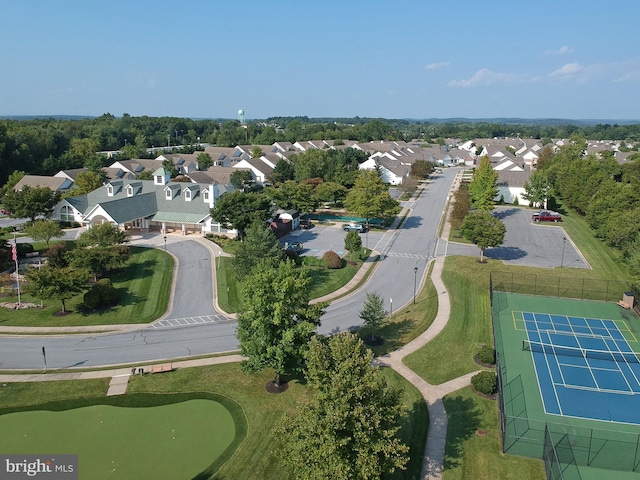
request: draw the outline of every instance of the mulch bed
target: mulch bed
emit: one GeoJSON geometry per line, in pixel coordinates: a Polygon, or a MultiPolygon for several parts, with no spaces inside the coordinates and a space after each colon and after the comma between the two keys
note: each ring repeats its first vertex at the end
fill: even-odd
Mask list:
{"type": "Polygon", "coordinates": [[[496,400],[497,398],[497,393],[490,394],[490,395],[485,394],[478,391],[471,385],[471,388],[474,393],[479,396],[489,400],[496,400]]]}
{"type": "Polygon", "coordinates": [[[283,393],[284,392],[288,389],[288,383],[286,382],[281,382],[279,386],[276,385],[274,381],[269,381],[265,386],[266,389],[268,393],[277,394],[283,393]]]}
{"type": "Polygon", "coordinates": [[[477,355],[474,355],[473,358],[474,361],[479,365],[485,368],[491,368],[491,369],[495,368],[495,364],[488,364],[483,362],[479,359],[477,355]]]}
{"type": "Polygon", "coordinates": [[[54,312],[53,316],[58,317],[63,317],[71,314],[75,312],[71,311],[67,311],[63,312],[61,311],[59,311],[55,313],[54,312]]]}
{"type": "Polygon", "coordinates": [[[364,343],[369,346],[380,346],[384,344],[384,340],[382,337],[374,336],[372,337],[367,335],[363,340],[364,343]]]}

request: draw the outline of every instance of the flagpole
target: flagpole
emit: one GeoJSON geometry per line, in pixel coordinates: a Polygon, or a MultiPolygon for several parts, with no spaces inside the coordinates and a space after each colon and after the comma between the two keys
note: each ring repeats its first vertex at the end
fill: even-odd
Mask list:
{"type": "Polygon", "coordinates": [[[16,233],[14,230],[14,243],[12,251],[13,258],[15,262],[16,273],[16,277],[18,296],[18,306],[22,305],[21,304],[20,280],[19,275],[19,265],[18,261],[17,246],[16,233]]]}

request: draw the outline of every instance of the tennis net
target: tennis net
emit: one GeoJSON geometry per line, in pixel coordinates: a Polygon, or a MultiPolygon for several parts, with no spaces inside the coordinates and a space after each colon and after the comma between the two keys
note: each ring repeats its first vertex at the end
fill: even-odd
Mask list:
{"type": "Polygon", "coordinates": [[[627,352],[600,350],[587,349],[576,347],[563,346],[538,342],[534,342],[527,340],[523,340],[523,344],[522,349],[526,351],[540,352],[557,356],[568,356],[577,357],[598,359],[621,363],[640,363],[640,361],[635,353],[631,352],[627,352]]]}

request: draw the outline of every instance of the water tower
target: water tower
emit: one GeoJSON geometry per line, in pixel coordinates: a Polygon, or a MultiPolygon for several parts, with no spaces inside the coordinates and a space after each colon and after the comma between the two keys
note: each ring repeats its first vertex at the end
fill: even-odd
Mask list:
{"type": "Polygon", "coordinates": [[[241,125],[245,125],[245,114],[243,109],[239,109],[238,112],[238,119],[241,124],[241,125]]]}

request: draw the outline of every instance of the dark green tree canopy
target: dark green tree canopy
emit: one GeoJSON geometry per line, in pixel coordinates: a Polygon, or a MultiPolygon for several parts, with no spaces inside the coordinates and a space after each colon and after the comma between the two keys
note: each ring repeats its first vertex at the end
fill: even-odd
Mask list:
{"type": "Polygon", "coordinates": [[[372,366],[373,355],[356,335],[342,332],[327,339],[316,337],[311,341],[306,357],[306,380],[314,395],[310,401],[300,406],[295,414],[286,417],[280,430],[284,445],[281,450],[284,462],[292,468],[296,477],[301,479],[363,480],[389,478],[397,469],[404,469],[408,459],[408,447],[400,442],[397,436],[400,420],[404,415],[399,390],[388,386],[378,367],[372,366]]]}
{"type": "Polygon", "coordinates": [[[5,208],[11,212],[11,217],[16,218],[30,218],[32,222],[39,216],[48,216],[53,208],[60,199],[60,193],[53,191],[46,187],[31,187],[26,184],[20,191],[10,190],[6,193],[3,199],[3,204],[5,208]]]}
{"type": "Polygon", "coordinates": [[[389,195],[389,187],[381,180],[376,171],[370,170],[361,170],[357,178],[354,186],[348,193],[345,200],[345,206],[348,210],[365,218],[368,224],[369,219],[377,217],[392,215],[400,211],[400,204],[389,195]]]}
{"type": "Polygon", "coordinates": [[[66,312],[66,301],[84,290],[86,287],[89,276],[86,270],[71,267],[61,268],[56,268],[46,265],[40,268],[33,268],[28,271],[26,275],[27,281],[27,291],[35,297],[42,299],[57,299],[61,301],[62,307],[62,312],[66,312]]]}
{"type": "Polygon", "coordinates": [[[469,192],[471,196],[472,204],[475,209],[482,210],[492,210],[494,207],[494,202],[498,193],[497,182],[498,174],[493,169],[488,157],[482,157],[478,166],[473,174],[473,178],[469,186],[469,192]]]}
{"type": "Polygon", "coordinates": [[[292,261],[287,260],[274,268],[270,262],[261,262],[254,270],[253,274],[245,279],[243,286],[243,303],[238,319],[237,333],[241,348],[241,352],[246,358],[242,365],[247,372],[255,372],[267,368],[273,368],[276,373],[275,383],[279,386],[281,375],[299,371],[302,367],[307,344],[318,326],[326,304],[320,303],[312,305],[308,304],[311,281],[304,270],[297,269],[292,261]]]}
{"type": "Polygon", "coordinates": [[[375,331],[379,329],[387,317],[387,313],[384,309],[384,299],[378,292],[367,292],[365,302],[358,316],[363,320],[365,326],[371,330],[371,337],[373,340],[375,331]]]}
{"type": "Polygon", "coordinates": [[[82,247],[99,246],[103,247],[117,245],[127,242],[128,237],[126,233],[122,231],[116,226],[109,223],[104,223],[102,224],[94,225],[79,236],[77,240],[77,245],[82,247]]]}
{"type": "Polygon", "coordinates": [[[249,225],[254,221],[264,221],[269,218],[269,214],[271,206],[271,202],[265,195],[253,192],[245,193],[241,191],[233,191],[225,194],[217,199],[214,207],[211,211],[212,218],[226,227],[238,230],[238,235],[241,239],[244,238],[244,232],[249,225]]]}
{"type": "Polygon", "coordinates": [[[233,270],[233,275],[240,281],[251,275],[255,267],[262,262],[267,262],[274,270],[285,258],[282,248],[274,233],[271,230],[264,222],[256,221],[247,228],[244,240],[239,246],[232,260],[233,270]]]}
{"type": "Polygon", "coordinates": [[[32,223],[26,230],[27,235],[36,241],[45,241],[48,249],[49,243],[51,239],[63,236],[64,233],[58,222],[50,220],[40,219],[32,223]]]}

